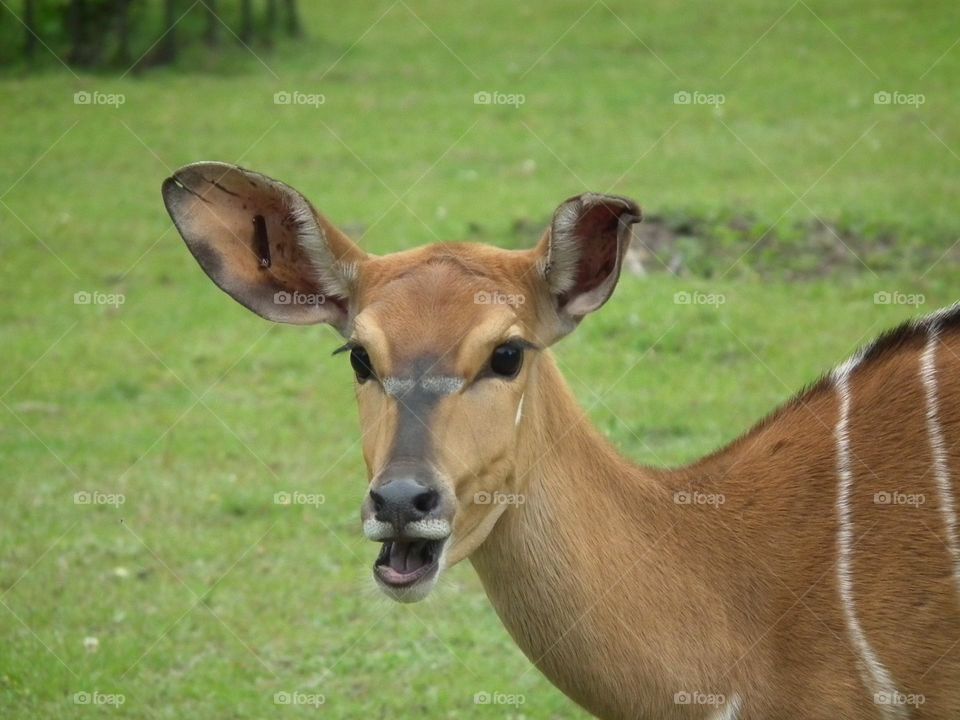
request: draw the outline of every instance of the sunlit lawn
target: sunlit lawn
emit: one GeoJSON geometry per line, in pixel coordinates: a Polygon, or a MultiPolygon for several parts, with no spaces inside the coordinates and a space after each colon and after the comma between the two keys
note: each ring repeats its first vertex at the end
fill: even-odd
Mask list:
{"type": "Polygon", "coordinates": [[[517,247],[562,199],[586,189],[630,194],[652,214],[722,223],[741,216],[785,238],[761,276],[747,239],[720,262],[704,247],[710,277],[627,276],[608,307],[557,348],[561,365],[590,414],[629,456],[655,465],[684,462],[723,443],[886,326],[958,298],[951,245],[957,238],[959,48],[949,52],[960,11],[951,3],[801,2],[791,7],[741,0],[732,4],[610,3],[480,3],[306,4],[310,40],[253,58],[243,50],[143,76],[73,75],[54,61],[35,75],[4,76],[0,176],[0,321],[5,357],[0,369],[0,474],[5,490],[0,516],[0,715],[13,718],[86,717],[106,711],[136,718],[307,716],[321,712],[331,717],[571,717],[578,711],[532,668],[501,627],[469,566],[457,567],[427,605],[392,606],[374,592],[368,571],[376,549],[360,537],[358,518],[364,479],[349,369],[328,328],[271,327],[219,293],[190,258],[161,205],[159,183],[177,166],[202,158],[235,161],[291,182],[375,253],[463,238],[517,247]],[[865,238],[860,270],[797,283],[770,271],[805,246],[795,227],[818,215],[865,238]],[[485,690],[524,695],[520,707],[475,705],[474,695],[485,690]],[[74,105],[77,91],[124,94],[122,107],[74,105]],[[324,495],[315,506],[278,506],[273,494],[293,490],[324,495]],[[522,106],[474,105],[474,92],[523,94],[522,106]],[[321,105],[274,105],[274,92],[322,93],[321,105]],[[682,91],[725,95],[719,108],[673,103],[682,91]],[[83,692],[123,695],[120,710],[74,703],[83,692]],[[880,91],[924,94],[921,106],[873,104],[880,91]],[[921,307],[875,303],[876,291],[923,295],[921,307]],[[76,504],[78,491],[124,495],[122,506],[76,504]],[[123,295],[118,306],[73,303],[77,292],[123,295]],[[678,291],[720,295],[721,306],[675,303],[678,291]],[[908,248],[923,248],[940,263],[917,263],[908,248]],[[288,707],[276,693],[301,693],[288,707]]]}

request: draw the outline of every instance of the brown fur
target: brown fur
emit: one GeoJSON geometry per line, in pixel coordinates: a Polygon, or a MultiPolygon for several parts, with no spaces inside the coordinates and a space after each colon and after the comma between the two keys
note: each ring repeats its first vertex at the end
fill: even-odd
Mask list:
{"type": "MultiPolygon", "coordinates": [[[[864,684],[838,593],[837,438],[839,400],[832,380],[826,378],[727,447],[687,467],[671,470],[638,467],[620,456],[583,416],[548,350],[529,351],[519,377],[509,381],[483,379],[484,364],[494,346],[515,335],[545,347],[570,330],[581,316],[564,316],[563,303],[544,274],[551,243],[550,231],[538,247],[521,253],[471,245],[437,245],[377,258],[346,248],[359,266],[343,333],[366,348],[380,376],[399,376],[417,360],[430,357],[431,372],[466,378],[466,389],[442,400],[429,428],[434,460],[456,505],[449,565],[469,557],[506,628],[533,663],[569,697],[600,718],[711,718],[717,707],[674,703],[676,693],[696,692],[742,698],[739,720],[885,718],[864,684]],[[522,505],[477,504],[477,492],[520,493],[522,505]],[[676,502],[680,492],[714,493],[724,499],[718,506],[676,502]],[[523,297],[513,304],[477,302],[478,292],[523,297]],[[513,426],[521,396],[523,419],[513,426]]],[[[862,629],[901,692],[924,696],[925,703],[909,710],[911,718],[945,720],[960,717],[960,619],[956,586],[933,473],[919,365],[927,333],[915,325],[879,342],[850,377],[854,595],[862,629]],[[920,493],[926,500],[921,507],[881,505],[873,497],[880,492],[920,493]]],[[[960,472],[960,337],[952,320],[939,341],[937,360],[940,415],[952,477],[960,472]]],[[[398,419],[397,402],[370,380],[357,388],[369,478],[374,484],[388,459],[398,419]]],[[[565,285],[595,289],[613,269],[623,246],[609,245],[565,285]]],[[[623,199],[602,199],[617,213],[631,211],[623,199]]],[[[601,217],[606,244],[619,242],[601,217]]],[[[281,275],[258,276],[263,281],[285,286],[281,275]]],[[[597,224],[597,204],[582,216],[597,224]]]]}

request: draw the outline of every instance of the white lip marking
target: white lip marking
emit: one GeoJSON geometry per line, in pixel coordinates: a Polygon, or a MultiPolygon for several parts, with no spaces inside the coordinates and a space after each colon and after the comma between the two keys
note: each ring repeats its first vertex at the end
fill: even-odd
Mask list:
{"type": "Polygon", "coordinates": [[[377,541],[384,540],[392,537],[394,533],[393,526],[389,523],[378,520],[374,518],[369,518],[363,521],[363,530],[364,534],[368,540],[377,541]]]}
{"type": "Polygon", "coordinates": [[[434,518],[432,519],[420,520],[408,523],[404,529],[404,534],[408,536],[432,540],[442,540],[447,538],[451,533],[451,527],[449,521],[442,519],[434,518]]]}
{"type": "Polygon", "coordinates": [[[453,376],[433,375],[423,377],[418,380],[403,378],[390,377],[382,379],[382,385],[387,395],[397,397],[405,395],[417,387],[430,394],[437,395],[452,395],[463,389],[466,381],[462,378],[453,376]]]}
{"type": "MultiPolygon", "coordinates": [[[[425,520],[420,520],[408,523],[404,526],[403,533],[405,538],[413,539],[444,540],[451,534],[451,526],[447,520],[434,518],[425,520]]],[[[368,540],[379,541],[392,539],[396,536],[396,532],[392,524],[373,518],[369,518],[363,522],[363,531],[368,540]]]]}

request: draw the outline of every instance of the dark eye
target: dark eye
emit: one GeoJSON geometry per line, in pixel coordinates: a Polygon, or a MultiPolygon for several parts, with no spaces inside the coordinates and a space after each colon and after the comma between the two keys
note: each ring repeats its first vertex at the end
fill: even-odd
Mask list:
{"type": "Polygon", "coordinates": [[[515,343],[506,343],[497,347],[492,354],[490,361],[490,368],[496,374],[505,377],[512,377],[516,376],[522,366],[523,358],[523,348],[515,343]]]}
{"type": "Polygon", "coordinates": [[[350,361],[359,382],[363,382],[373,375],[373,371],[370,358],[366,350],[360,346],[353,346],[350,352],[350,361]]]}

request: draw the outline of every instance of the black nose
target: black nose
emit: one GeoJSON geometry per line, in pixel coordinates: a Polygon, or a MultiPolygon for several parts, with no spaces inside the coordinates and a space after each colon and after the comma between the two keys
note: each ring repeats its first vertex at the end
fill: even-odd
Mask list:
{"type": "Polygon", "coordinates": [[[410,478],[402,477],[394,479],[370,492],[376,519],[393,525],[400,532],[407,523],[422,519],[439,505],[439,493],[410,478]]]}

